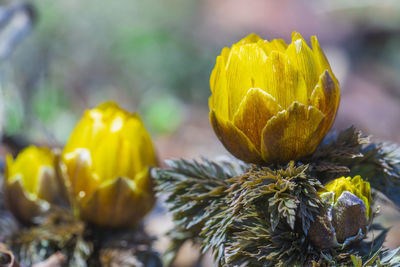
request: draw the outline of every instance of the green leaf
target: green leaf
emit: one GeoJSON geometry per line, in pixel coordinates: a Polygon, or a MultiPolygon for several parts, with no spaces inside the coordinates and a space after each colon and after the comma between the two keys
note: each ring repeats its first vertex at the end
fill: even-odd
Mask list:
{"type": "Polygon", "coordinates": [[[362,261],[361,257],[353,255],[350,256],[353,263],[353,266],[356,267],[362,267],[362,261]]]}

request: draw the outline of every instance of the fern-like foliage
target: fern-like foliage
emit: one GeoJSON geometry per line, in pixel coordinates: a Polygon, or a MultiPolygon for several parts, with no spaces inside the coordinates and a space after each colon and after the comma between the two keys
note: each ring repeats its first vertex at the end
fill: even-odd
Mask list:
{"type": "Polygon", "coordinates": [[[397,148],[384,144],[378,145],[370,144],[368,139],[352,127],[340,133],[330,135],[313,155],[296,162],[280,165],[263,166],[247,164],[234,159],[222,162],[176,160],[167,162],[169,169],[153,169],[152,174],[158,184],[157,188],[160,194],[166,194],[168,205],[176,226],[170,233],[172,244],[166,256],[165,264],[170,264],[182,244],[189,239],[200,244],[204,252],[210,249],[218,266],[395,266],[400,263],[397,251],[386,251],[381,248],[386,234],[385,229],[378,229],[382,233],[371,242],[363,241],[337,248],[321,249],[313,245],[309,236],[309,228],[318,217],[329,209],[316,192],[327,182],[342,175],[360,174],[371,182],[371,186],[383,192],[392,200],[397,201],[394,192],[398,191],[400,154],[397,148]],[[385,188],[389,183],[395,188],[385,188]]]}
{"type": "Polygon", "coordinates": [[[139,266],[158,267],[162,266],[159,254],[152,247],[153,238],[147,235],[141,225],[134,229],[102,229],[94,226],[86,227],[84,223],[72,215],[62,210],[58,210],[42,219],[45,220],[39,225],[33,227],[21,229],[17,231],[6,241],[21,266],[29,266],[45,260],[56,252],[61,252],[65,257],[66,261],[63,266],[77,266],[81,267],[108,266],[139,266]]]}
{"type": "Polygon", "coordinates": [[[370,138],[362,135],[360,131],[358,131],[353,126],[339,133],[335,132],[329,133],[314,153],[303,161],[310,164],[310,168],[315,172],[321,182],[325,183],[332,179],[336,178],[341,175],[349,174],[351,170],[349,164],[357,159],[363,158],[364,156],[362,152],[364,146],[370,144],[370,138]]]}
{"type": "Polygon", "coordinates": [[[164,262],[167,266],[174,260],[176,253],[186,240],[192,240],[201,243],[200,232],[207,221],[218,213],[219,209],[223,209],[223,199],[229,184],[227,180],[233,177],[242,175],[251,166],[242,162],[233,159],[228,161],[212,162],[203,158],[203,162],[180,160],[170,160],[166,162],[170,169],[152,169],[152,176],[157,179],[158,184],[157,188],[159,192],[167,193],[168,197],[166,201],[170,206],[170,212],[172,213],[176,227],[168,233],[172,241],[170,247],[164,255],[164,262]]]}
{"type": "Polygon", "coordinates": [[[363,135],[353,127],[351,127],[339,133],[331,133],[311,156],[303,161],[310,164],[311,168],[323,183],[343,175],[347,175],[351,176],[360,175],[365,179],[369,181],[372,187],[382,192],[390,199],[400,206],[400,146],[388,143],[371,143],[370,138],[363,135]]]}
{"type": "Polygon", "coordinates": [[[42,225],[18,231],[8,242],[20,264],[26,266],[30,266],[35,263],[43,261],[56,252],[62,252],[68,260],[66,264],[70,266],[80,266],[84,267],[88,266],[87,262],[92,252],[92,246],[83,238],[84,230],[84,224],[64,211],[60,211],[46,218],[42,225]]]}
{"type": "MultiPolygon", "coordinates": [[[[320,185],[319,181],[311,177],[307,177],[306,172],[308,166],[304,165],[296,167],[292,161],[285,169],[273,170],[266,167],[259,167],[253,166],[249,171],[242,175],[228,180],[230,186],[223,202],[222,209],[212,218],[206,224],[201,233],[204,238],[204,249],[212,248],[216,259],[221,265],[227,264],[240,264],[242,258],[250,262],[277,263],[269,259],[277,254],[284,258],[286,254],[275,251],[282,248],[275,239],[283,237],[283,232],[293,233],[296,228],[300,229],[300,233],[305,236],[310,225],[322,204],[317,194],[316,190],[320,185]],[[265,250],[268,239],[271,247],[265,250]],[[267,240],[262,240],[265,234],[267,240]],[[255,240],[260,241],[259,245],[255,240]]],[[[283,261],[287,264],[293,262],[291,258],[302,253],[290,253],[290,257],[283,261]]]]}

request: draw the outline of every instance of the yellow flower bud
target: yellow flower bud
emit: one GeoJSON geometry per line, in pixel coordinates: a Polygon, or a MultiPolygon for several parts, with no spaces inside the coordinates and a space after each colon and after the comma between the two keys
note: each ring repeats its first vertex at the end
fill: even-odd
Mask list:
{"type": "Polygon", "coordinates": [[[158,165],[150,136],[146,130],[139,116],[121,109],[116,103],[106,102],[91,110],[87,110],[73,131],[63,153],[63,161],[67,167],[67,171],[76,200],[81,218],[89,222],[106,227],[127,227],[134,226],[153,206],[155,202],[151,178],[149,172],[149,167],[158,165]]]}
{"type": "Polygon", "coordinates": [[[371,214],[371,197],[370,184],[362,180],[361,176],[355,176],[354,178],[348,177],[344,177],[338,178],[325,185],[325,189],[318,192],[322,199],[327,204],[327,209],[317,216],[311,225],[309,231],[309,236],[314,245],[323,249],[346,245],[360,240],[366,235],[371,214]]]}
{"type": "Polygon", "coordinates": [[[321,48],[315,36],[311,38],[312,50],[299,33],[294,32],[292,36],[292,43],[288,45],[282,40],[273,40],[269,42],[256,35],[252,34],[235,44],[230,48],[224,48],[216,60],[216,64],[210,78],[211,95],[209,99],[210,115],[210,121],[218,137],[227,149],[235,156],[247,162],[256,163],[281,163],[296,159],[311,154],[324,137],[334,121],[340,98],[340,91],[338,83],[321,48]]]}
{"type": "Polygon", "coordinates": [[[371,206],[371,191],[369,182],[366,182],[358,175],[353,178],[349,177],[344,177],[338,178],[325,185],[326,190],[321,190],[319,193],[321,197],[327,196],[326,193],[330,193],[332,197],[333,204],[337,202],[338,198],[339,198],[345,190],[353,194],[364,202],[366,209],[366,214],[368,219],[370,215],[372,207],[371,206]]]}
{"type": "Polygon", "coordinates": [[[68,206],[68,194],[59,166],[59,156],[51,150],[47,148],[42,148],[31,146],[22,151],[14,161],[12,155],[8,155],[6,159],[5,178],[5,195],[6,203],[9,208],[18,219],[24,222],[31,222],[37,216],[42,215],[49,210],[50,204],[54,204],[64,206],[68,206]]]}

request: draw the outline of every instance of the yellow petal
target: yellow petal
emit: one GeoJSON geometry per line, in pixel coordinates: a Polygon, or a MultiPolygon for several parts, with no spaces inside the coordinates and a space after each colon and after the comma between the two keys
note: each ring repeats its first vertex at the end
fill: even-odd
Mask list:
{"type": "Polygon", "coordinates": [[[118,155],[121,142],[119,136],[119,132],[113,132],[109,131],[103,135],[101,142],[97,143],[97,146],[92,148],[91,151],[93,171],[99,176],[99,180],[103,181],[116,178],[118,163],[120,160],[119,155],[118,155]]]}
{"type": "Polygon", "coordinates": [[[86,197],[92,193],[99,184],[100,182],[97,175],[93,172],[92,165],[92,157],[90,151],[86,149],[81,148],[69,153],[63,155],[63,161],[67,168],[68,176],[70,180],[73,192],[75,196],[86,197]]]}
{"type": "Polygon", "coordinates": [[[98,105],[94,110],[98,110],[104,112],[114,113],[115,111],[120,109],[117,103],[116,103],[112,101],[107,101],[98,105]]]}
{"type": "Polygon", "coordinates": [[[258,88],[253,88],[248,91],[247,96],[245,96],[236,113],[233,120],[233,124],[238,128],[246,135],[259,151],[261,151],[261,134],[263,129],[267,123],[270,118],[276,114],[282,109],[279,105],[271,95],[258,88]]]}
{"type": "Polygon", "coordinates": [[[72,202],[72,190],[70,182],[67,175],[65,166],[62,164],[60,151],[54,149],[54,166],[43,166],[41,169],[41,173],[39,177],[37,193],[38,198],[42,199],[50,203],[58,206],[67,208],[71,206],[72,202]]]}
{"type": "Polygon", "coordinates": [[[138,172],[142,170],[144,166],[158,166],[155,152],[150,135],[145,129],[143,124],[139,117],[135,116],[130,116],[126,121],[123,128],[120,133],[121,144],[120,145],[119,156],[121,160],[119,162],[117,176],[123,176],[133,178],[138,172]]]}
{"type": "Polygon", "coordinates": [[[133,114],[123,119],[118,124],[118,116],[112,121],[110,121],[110,130],[103,134],[101,142],[97,143],[97,146],[92,148],[91,152],[93,159],[93,171],[98,175],[100,180],[103,181],[121,176],[133,179],[138,171],[139,171],[145,166],[153,166],[157,165],[156,158],[150,135],[146,131],[142,122],[136,114],[133,114]],[[116,125],[119,127],[114,127],[116,125]]]}
{"type": "Polygon", "coordinates": [[[356,175],[351,181],[351,183],[358,189],[355,191],[355,195],[359,197],[359,198],[363,200],[367,208],[367,217],[369,217],[371,210],[372,212],[371,201],[371,194],[370,183],[363,180],[360,175],[356,175]]]}
{"type": "Polygon", "coordinates": [[[141,195],[144,199],[153,199],[154,193],[154,187],[153,180],[150,174],[150,168],[146,168],[137,173],[137,174],[134,179],[134,181],[136,185],[136,193],[141,195]]]}
{"type": "Polygon", "coordinates": [[[21,176],[23,185],[26,191],[32,194],[37,194],[38,184],[38,180],[41,174],[42,168],[49,168],[54,170],[54,156],[51,150],[47,148],[37,147],[33,146],[29,146],[19,153],[17,157],[14,161],[11,155],[7,155],[7,165],[6,178],[11,182],[17,174],[21,176]]]}
{"type": "Polygon", "coordinates": [[[93,145],[100,140],[101,135],[106,129],[106,125],[103,121],[103,116],[98,110],[94,111],[88,110],[90,111],[85,111],[84,115],[75,127],[71,134],[71,135],[64,149],[64,153],[68,153],[72,152],[77,148],[86,148],[90,149],[93,145]]]}
{"type": "Polygon", "coordinates": [[[289,108],[290,109],[278,113],[278,115],[269,120],[262,133],[262,141],[261,150],[263,159],[268,163],[274,162],[277,163],[282,163],[308,155],[314,151],[324,136],[320,132],[324,116],[319,110],[313,107],[308,107],[295,101],[289,108]]]}
{"type": "Polygon", "coordinates": [[[273,50],[284,51],[286,50],[288,45],[287,44],[283,39],[274,39],[268,43],[273,50]]]}
{"type": "Polygon", "coordinates": [[[299,33],[293,31],[292,38],[292,43],[288,47],[286,51],[290,61],[294,64],[296,68],[302,75],[306,83],[308,97],[309,97],[317,82],[319,76],[321,72],[318,71],[315,61],[315,58],[313,52],[299,33]]]}
{"type": "Polygon", "coordinates": [[[230,51],[231,49],[227,47],[224,47],[221,52],[220,56],[224,59],[224,69],[226,66],[226,61],[227,63],[230,55],[230,51]]]}
{"type": "Polygon", "coordinates": [[[55,179],[56,175],[55,170],[56,169],[45,166],[44,165],[41,169],[38,183],[37,196],[40,198],[52,203],[56,202],[57,198],[58,196],[59,198],[59,184],[56,178],[55,179]]]}
{"type": "Polygon", "coordinates": [[[231,120],[243,98],[247,93],[250,88],[260,88],[264,90],[266,89],[267,69],[267,61],[266,63],[267,56],[263,49],[256,44],[247,44],[245,45],[232,47],[229,59],[227,63],[226,73],[228,93],[229,113],[229,118],[231,120]]]}
{"type": "Polygon", "coordinates": [[[209,99],[209,106],[210,110],[213,109],[222,117],[225,119],[229,119],[228,96],[228,87],[226,75],[226,69],[225,71],[226,64],[223,56],[217,56],[216,64],[211,74],[210,81],[210,86],[212,94],[209,99]]]}
{"type": "Polygon", "coordinates": [[[92,148],[96,148],[99,143],[102,142],[103,136],[107,134],[110,130],[113,131],[113,127],[115,128],[122,125],[123,121],[129,114],[129,113],[123,110],[114,102],[104,102],[95,108],[90,110],[86,110],[83,116],[74,129],[64,149],[64,153],[68,153],[71,152],[77,148],[86,148],[92,151],[92,148]]]}
{"type": "Polygon", "coordinates": [[[273,40],[269,42],[265,40],[261,40],[256,43],[265,51],[265,53],[269,56],[272,51],[276,51],[285,52],[288,46],[284,40],[280,39],[273,39],[273,40]]]}
{"type": "Polygon", "coordinates": [[[155,202],[154,196],[150,194],[144,194],[137,188],[138,186],[135,181],[121,177],[108,181],[100,185],[98,189],[94,193],[87,201],[82,201],[80,209],[80,215],[82,219],[104,227],[130,227],[136,225],[140,220],[153,206],[155,202]]]}
{"type": "Polygon", "coordinates": [[[329,63],[325,55],[320,46],[316,36],[312,36],[311,39],[312,48],[315,58],[317,65],[318,70],[319,73],[323,73],[326,69],[327,70],[329,71],[331,76],[335,83],[335,84],[339,84],[337,79],[334,75],[332,71],[329,63]]]}
{"type": "Polygon", "coordinates": [[[340,89],[337,84],[332,78],[329,72],[326,70],[319,78],[318,84],[317,84],[312,93],[310,101],[310,104],[320,110],[325,116],[325,121],[323,122],[324,126],[322,128],[322,132],[324,135],[327,133],[334,121],[339,104],[340,100],[340,89]]]}
{"type": "Polygon", "coordinates": [[[274,97],[282,108],[286,109],[295,101],[304,104],[308,104],[307,88],[303,77],[291,62],[289,62],[287,55],[277,51],[272,51],[267,60],[266,76],[264,76],[265,87],[258,87],[263,89],[274,97]]]}
{"type": "Polygon", "coordinates": [[[262,41],[264,40],[256,34],[254,33],[252,33],[250,34],[238,42],[237,44],[247,44],[256,43],[261,40],[262,41]]]}
{"type": "Polygon", "coordinates": [[[248,162],[257,163],[261,163],[262,161],[261,155],[254,145],[247,136],[229,121],[222,119],[216,114],[214,110],[211,110],[210,115],[210,121],[212,125],[217,136],[223,144],[228,151],[238,158],[244,161],[248,162]]]}

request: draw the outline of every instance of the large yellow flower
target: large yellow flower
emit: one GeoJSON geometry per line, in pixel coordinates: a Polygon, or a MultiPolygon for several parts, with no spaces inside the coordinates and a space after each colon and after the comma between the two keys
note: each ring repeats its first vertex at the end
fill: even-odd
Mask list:
{"type": "Polygon", "coordinates": [[[210,120],[215,132],[226,148],[235,156],[247,162],[258,163],[281,163],[302,157],[312,153],[321,141],[333,123],[340,99],[340,91],[338,83],[321,48],[315,36],[311,38],[312,50],[307,44],[299,33],[294,32],[292,36],[292,43],[288,45],[282,40],[265,41],[255,34],[251,34],[231,47],[222,49],[221,55],[217,57],[216,64],[210,79],[211,95],[209,99],[210,115],[210,120]]]}
{"type": "Polygon", "coordinates": [[[156,155],[150,137],[138,115],[127,112],[114,103],[106,102],[93,109],[86,111],[83,117],[73,131],[63,153],[63,158],[71,184],[73,193],[76,197],[81,218],[101,226],[116,227],[134,226],[153,206],[155,201],[151,179],[149,175],[149,167],[157,165],[156,155]]]}
{"type": "Polygon", "coordinates": [[[14,161],[12,155],[8,155],[6,159],[5,178],[5,195],[6,203],[9,208],[18,219],[24,222],[31,222],[37,216],[42,215],[47,212],[52,204],[64,206],[68,206],[69,198],[68,193],[59,166],[59,154],[53,153],[53,151],[47,148],[42,148],[31,146],[22,151],[14,161]]]}

